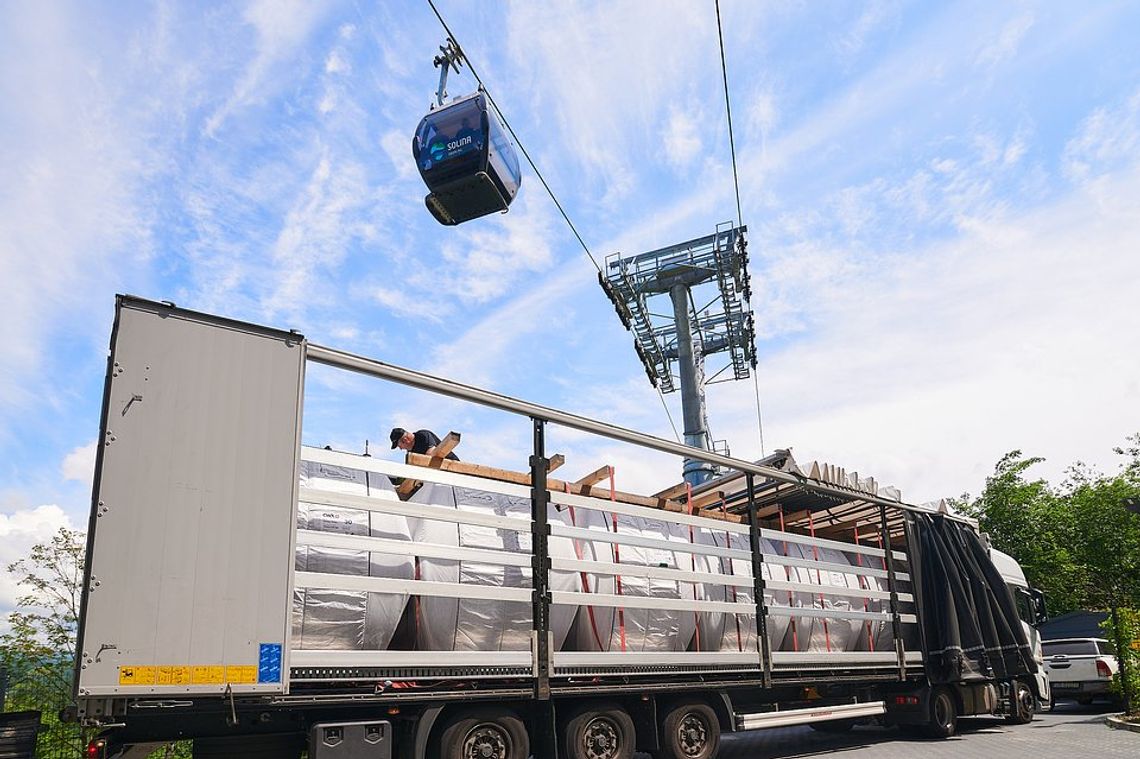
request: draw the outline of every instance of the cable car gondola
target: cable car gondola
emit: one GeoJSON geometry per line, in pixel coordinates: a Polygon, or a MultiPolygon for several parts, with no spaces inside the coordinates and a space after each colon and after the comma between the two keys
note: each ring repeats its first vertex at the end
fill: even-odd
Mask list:
{"type": "Polygon", "coordinates": [[[521,184],[521,171],[516,154],[502,127],[488,107],[488,97],[483,89],[444,105],[447,68],[458,66],[461,53],[449,39],[449,44],[435,60],[436,65],[442,67],[438,98],[439,105],[422,118],[412,141],[412,151],[421,176],[430,192],[425,198],[426,207],[441,224],[455,225],[495,212],[506,212],[521,184]]]}

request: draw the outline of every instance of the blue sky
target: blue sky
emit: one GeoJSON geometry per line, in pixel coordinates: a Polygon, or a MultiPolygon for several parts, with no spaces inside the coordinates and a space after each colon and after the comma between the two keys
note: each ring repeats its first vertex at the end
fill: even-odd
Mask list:
{"type": "MultiPolygon", "coordinates": [[[[431,59],[445,36],[425,2],[282,2],[237,3],[4,3],[0,16],[0,281],[5,282],[5,349],[0,357],[0,557],[8,562],[61,523],[84,524],[114,293],[127,292],[301,332],[312,340],[670,437],[673,431],[585,257],[530,170],[511,212],[448,229],[426,213],[409,139],[437,84],[431,59]]],[[[766,442],[892,482],[913,502],[979,489],[998,456],[1015,447],[1048,458],[1039,473],[1056,478],[1075,459],[1112,469],[1112,447],[1140,428],[1138,364],[1140,241],[1140,8],[1134,3],[725,2],[723,8],[745,222],[749,225],[766,442]]],[[[642,251],[705,234],[735,215],[713,2],[494,3],[440,0],[440,9],[597,257],[642,251]]],[[[358,450],[366,439],[383,442],[392,424],[463,430],[465,458],[522,468],[529,431],[527,423],[314,368],[306,411],[306,441],[358,450]]],[[[674,463],[558,430],[551,446],[567,454],[566,474],[579,475],[611,461],[629,490],[675,480],[674,463]]],[[[759,456],[752,383],[742,382],[709,389],[711,431],[745,459],[759,456]]],[[[451,82],[453,95],[475,87],[466,74],[451,82]]]]}

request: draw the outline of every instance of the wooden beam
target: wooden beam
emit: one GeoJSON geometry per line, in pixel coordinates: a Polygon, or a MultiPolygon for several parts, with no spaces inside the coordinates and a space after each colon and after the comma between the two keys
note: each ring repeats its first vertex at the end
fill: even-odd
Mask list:
{"type": "Polygon", "coordinates": [[[440,468],[440,462],[444,460],[460,442],[461,434],[451,430],[440,443],[435,446],[431,453],[431,461],[428,465],[434,468],[440,468]]]}
{"type": "MultiPolygon", "coordinates": [[[[529,474],[448,459],[444,459],[439,468],[448,471],[523,485],[530,485],[530,478],[529,474]]],[[[686,507],[678,502],[648,497],[614,490],[613,499],[620,502],[679,513],[687,513],[686,507]]],[[[578,495],[609,498],[611,494],[609,488],[600,488],[548,478],[548,489],[553,492],[567,492],[578,495]]],[[[407,457],[407,463],[418,466],[427,466],[431,458],[424,455],[409,453],[407,457]]],[[[738,515],[728,514],[723,519],[740,524],[744,520],[738,515]]],[[[715,519],[721,519],[717,511],[718,516],[708,515],[715,519]]]]}
{"type": "Polygon", "coordinates": [[[559,453],[552,456],[548,459],[547,473],[551,472],[562,466],[565,462],[565,456],[559,453]]]}
{"type": "Polygon", "coordinates": [[[688,492],[688,487],[687,483],[683,482],[665,489],[654,494],[653,497],[669,500],[676,499],[688,492]]]}
{"type": "Polygon", "coordinates": [[[420,482],[413,478],[406,478],[396,489],[397,494],[401,500],[406,500],[417,488],[420,484],[420,482]]]}
{"type": "Polygon", "coordinates": [[[604,465],[593,472],[575,481],[573,484],[585,487],[591,486],[611,476],[612,467],[609,465],[604,465]]]}
{"type": "Polygon", "coordinates": [[[701,510],[714,503],[719,503],[724,500],[724,492],[719,490],[714,490],[703,493],[699,496],[694,496],[689,505],[692,509],[701,510]]]}

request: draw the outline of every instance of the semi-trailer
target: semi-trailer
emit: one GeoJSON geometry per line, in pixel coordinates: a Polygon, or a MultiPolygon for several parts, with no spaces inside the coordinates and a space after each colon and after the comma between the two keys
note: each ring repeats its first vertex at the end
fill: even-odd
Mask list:
{"type": "Polygon", "coordinates": [[[712,759],[725,732],[801,724],[837,731],[871,719],[943,738],[954,733],[959,716],[997,713],[1022,724],[1050,697],[1035,626],[1044,616],[1043,600],[1011,558],[992,550],[972,522],[951,512],[910,505],[873,481],[829,467],[801,469],[787,450],[753,463],[695,449],[632,430],[309,342],[304,336],[129,296],[118,296],[109,351],[89,526],[75,683],[75,718],[96,730],[91,757],[142,757],[171,740],[192,740],[196,757],[334,757],[621,759],[643,750],[657,757],[712,759]],[[400,385],[515,415],[530,442],[514,467],[493,467],[412,454],[402,463],[305,444],[306,369],[313,363],[374,378],[378,397],[400,385]],[[719,477],[694,489],[661,472],[665,487],[649,495],[617,491],[610,468],[572,482],[556,479],[547,440],[555,428],[635,447],[645,454],[701,458],[718,469],[719,477]]]}

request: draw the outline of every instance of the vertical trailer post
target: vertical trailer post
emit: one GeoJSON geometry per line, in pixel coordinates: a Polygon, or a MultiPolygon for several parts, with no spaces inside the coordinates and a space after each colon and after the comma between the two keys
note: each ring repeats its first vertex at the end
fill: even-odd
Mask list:
{"type": "Polygon", "coordinates": [[[752,563],[754,601],[756,608],[756,623],[760,655],[762,660],[762,683],[765,688],[771,687],[771,653],[767,630],[767,610],[764,598],[765,585],[762,574],[763,557],[760,546],[760,527],[754,493],[754,474],[746,473],[746,484],[750,530],[749,534],[752,563]]]}
{"type": "Polygon", "coordinates": [[[893,553],[885,504],[880,503],[879,508],[881,524],[881,545],[885,555],[885,564],[888,575],[888,588],[890,595],[890,606],[892,618],[892,626],[899,671],[899,681],[906,679],[906,671],[905,648],[902,638],[897,582],[894,566],[893,553]]]}
{"type": "Polygon", "coordinates": [[[557,757],[554,709],[550,691],[551,654],[553,647],[549,619],[551,597],[549,585],[550,563],[548,545],[549,537],[547,475],[549,462],[545,455],[545,420],[532,416],[533,432],[533,453],[529,461],[531,469],[532,531],[532,649],[534,660],[534,697],[539,702],[534,713],[534,737],[538,756],[557,757]]]}

